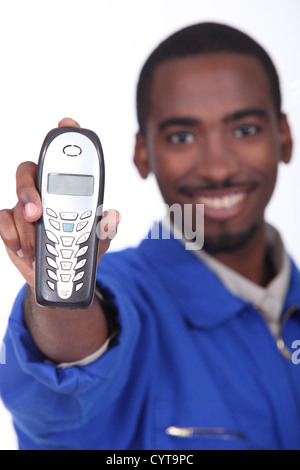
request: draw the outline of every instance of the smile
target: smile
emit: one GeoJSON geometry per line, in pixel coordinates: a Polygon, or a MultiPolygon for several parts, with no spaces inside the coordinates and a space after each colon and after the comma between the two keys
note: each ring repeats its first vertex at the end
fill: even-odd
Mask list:
{"type": "Polygon", "coordinates": [[[242,185],[244,186],[219,189],[211,189],[185,188],[183,191],[190,201],[197,204],[204,204],[204,216],[207,218],[216,220],[226,220],[239,215],[245,208],[250,195],[255,188],[255,185],[242,185]]]}
{"type": "Polygon", "coordinates": [[[198,198],[198,203],[203,204],[207,207],[214,209],[230,209],[234,207],[245,199],[247,195],[248,194],[244,192],[236,194],[226,195],[223,197],[211,197],[203,196],[198,198]]]}

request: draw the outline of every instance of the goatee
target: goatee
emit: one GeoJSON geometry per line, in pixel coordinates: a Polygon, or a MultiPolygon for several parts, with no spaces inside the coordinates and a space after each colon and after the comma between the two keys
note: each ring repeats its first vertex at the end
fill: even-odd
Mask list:
{"type": "Polygon", "coordinates": [[[215,236],[204,235],[204,242],[203,249],[211,254],[224,253],[229,253],[234,252],[246,246],[253,238],[258,228],[258,224],[254,224],[256,225],[251,226],[247,231],[231,234],[226,233],[225,231],[215,236]]]}

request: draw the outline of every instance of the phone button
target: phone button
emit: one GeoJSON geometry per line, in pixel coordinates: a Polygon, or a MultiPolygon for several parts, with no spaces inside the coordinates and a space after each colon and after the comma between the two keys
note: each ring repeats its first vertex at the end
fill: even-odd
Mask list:
{"type": "Polygon", "coordinates": [[[60,230],[60,226],[59,222],[55,221],[56,220],[49,219],[50,224],[57,230],[60,230]]]}
{"type": "Polygon", "coordinates": [[[74,239],[74,237],[61,237],[62,245],[65,247],[71,247],[73,243],[74,239]]]}
{"type": "Polygon", "coordinates": [[[79,156],[82,152],[82,150],[79,146],[75,145],[68,145],[63,148],[63,150],[64,154],[68,156],[73,157],[79,156]]]}
{"type": "Polygon", "coordinates": [[[68,287],[63,284],[60,283],[59,282],[57,292],[58,290],[58,296],[63,299],[66,299],[70,297],[72,293],[72,287],[68,287]]]}
{"type": "Polygon", "coordinates": [[[84,275],[84,271],[79,272],[81,273],[76,274],[76,275],[73,280],[73,282],[75,282],[79,280],[81,280],[84,275]]]}
{"type": "Polygon", "coordinates": [[[90,235],[90,232],[88,232],[80,236],[76,243],[76,245],[78,245],[87,241],[90,235]]]}
{"type": "Polygon", "coordinates": [[[68,271],[71,270],[72,264],[71,262],[62,262],[60,263],[61,265],[62,270],[68,271]]]}
{"type": "Polygon", "coordinates": [[[47,256],[47,261],[49,265],[50,266],[55,269],[58,269],[57,263],[52,258],[48,257],[47,256]]]}
{"type": "Polygon", "coordinates": [[[66,259],[70,259],[72,257],[73,251],[74,250],[61,250],[61,254],[62,258],[66,259]]]}
{"type": "Polygon", "coordinates": [[[67,212],[64,212],[60,213],[60,216],[62,220],[76,220],[78,216],[78,213],[67,212]]]}
{"type": "Polygon", "coordinates": [[[88,245],[86,246],[85,246],[78,250],[78,251],[75,256],[78,257],[82,256],[86,253],[88,249],[88,245]]]}
{"type": "Polygon", "coordinates": [[[70,223],[65,223],[61,224],[63,225],[63,231],[66,232],[72,232],[74,228],[74,224],[70,223]]]}
{"type": "Polygon", "coordinates": [[[58,256],[57,250],[51,245],[50,244],[46,244],[46,249],[47,247],[48,252],[55,256],[58,256]]]}
{"type": "Polygon", "coordinates": [[[77,228],[76,229],[77,231],[81,231],[88,223],[87,221],[85,222],[81,222],[77,224],[77,228]]]}
{"type": "Polygon", "coordinates": [[[71,275],[67,274],[63,274],[59,277],[61,277],[62,282],[69,282],[71,277],[71,275]]]}
{"type": "Polygon", "coordinates": [[[58,279],[56,275],[53,271],[49,270],[47,270],[47,273],[50,278],[57,281],[58,279]]]}
{"type": "Polygon", "coordinates": [[[82,268],[85,264],[87,260],[86,259],[82,259],[84,260],[79,261],[74,268],[76,270],[82,268]]]}
{"type": "Polygon", "coordinates": [[[46,233],[47,238],[51,241],[58,244],[59,242],[55,234],[50,231],[47,230],[46,233]]]}
{"type": "Polygon", "coordinates": [[[75,290],[77,291],[81,289],[83,285],[83,283],[80,283],[76,285],[75,290]]]}
{"type": "Polygon", "coordinates": [[[57,214],[51,209],[50,208],[46,208],[46,213],[50,216],[56,218],[57,218],[57,214]]]}
{"type": "Polygon", "coordinates": [[[48,286],[54,291],[55,289],[55,284],[53,282],[49,281],[47,281],[48,286]]]}
{"type": "Polygon", "coordinates": [[[84,219],[90,217],[92,215],[92,211],[90,210],[89,210],[85,212],[81,215],[80,219],[84,219]]]}

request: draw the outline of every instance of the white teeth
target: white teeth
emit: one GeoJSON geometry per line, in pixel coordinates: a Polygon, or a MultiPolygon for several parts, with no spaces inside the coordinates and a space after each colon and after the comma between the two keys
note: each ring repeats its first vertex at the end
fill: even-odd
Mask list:
{"type": "Polygon", "coordinates": [[[208,207],[215,209],[229,209],[233,207],[242,201],[246,197],[246,193],[238,193],[240,194],[235,194],[229,195],[222,197],[199,197],[199,203],[204,204],[208,207]]]}

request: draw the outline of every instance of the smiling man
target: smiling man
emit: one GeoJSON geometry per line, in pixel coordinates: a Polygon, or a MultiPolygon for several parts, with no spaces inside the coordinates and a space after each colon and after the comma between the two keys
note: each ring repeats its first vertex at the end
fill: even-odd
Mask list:
{"type": "MultiPolygon", "coordinates": [[[[204,203],[205,207],[205,249],[230,266],[259,283],[265,270],[263,256],[265,231],[264,210],[273,192],[279,161],[288,163],[291,155],[291,138],[286,117],[280,111],[280,93],[277,75],[268,57],[253,43],[242,36],[236,46],[229,32],[218,44],[217,34],[223,29],[216,27],[216,38],[212,33],[206,38],[198,38],[196,27],[189,30],[194,52],[186,52],[175,57],[158,63],[152,82],[151,89],[147,90],[149,96],[148,113],[140,106],[140,120],[141,132],[138,137],[139,145],[135,160],[143,175],[147,177],[147,168],[154,172],[164,199],[170,205],[175,203],[190,204],[204,203]],[[254,274],[242,255],[248,253],[253,261],[253,269],[258,272],[254,274]],[[235,263],[242,260],[240,268],[235,263]],[[237,251],[245,248],[238,256],[237,251]]],[[[179,52],[184,51],[185,41],[183,32],[175,38],[179,52]]],[[[146,78],[142,77],[140,84],[140,96],[144,93],[146,78]]],[[[144,74],[149,74],[146,64],[144,74]]],[[[168,54],[168,47],[165,43],[165,48],[168,54]]]]}
{"type": "MultiPolygon", "coordinates": [[[[284,248],[279,233],[265,221],[265,209],[273,192],[280,162],[288,163],[291,157],[292,141],[286,116],[282,112],[278,77],[270,57],[255,41],[237,30],[224,25],[205,23],[186,28],[169,37],[154,50],[142,69],[137,90],[138,132],[136,138],[134,161],[143,179],[154,173],[165,202],[170,207],[181,206],[181,220],[172,219],[174,235],[166,237],[166,221],[158,224],[159,238],[148,236],[139,246],[116,253],[106,253],[118,221],[118,213],[109,210],[105,215],[102,230],[109,223],[111,232],[100,244],[96,299],[89,310],[56,310],[38,307],[35,300],[33,279],[34,239],[33,223],[41,216],[41,203],[34,183],[36,166],[27,162],[19,167],[17,174],[18,203],[14,209],[0,211],[1,234],[11,259],[25,278],[26,284],[16,300],[5,340],[7,364],[0,369],[1,396],[13,415],[20,447],[26,449],[300,449],[300,370],[292,359],[293,348],[300,336],[300,274],[284,248]],[[197,219],[198,205],[204,206],[204,248],[192,251],[186,250],[183,228],[186,223],[196,233],[203,230],[197,219]],[[186,221],[186,207],[192,208],[186,221]]],[[[59,125],[79,125],[73,120],[63,120],[59,125]]]]}

